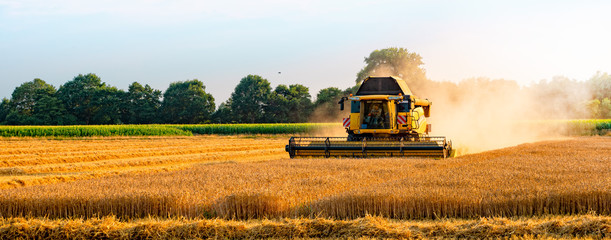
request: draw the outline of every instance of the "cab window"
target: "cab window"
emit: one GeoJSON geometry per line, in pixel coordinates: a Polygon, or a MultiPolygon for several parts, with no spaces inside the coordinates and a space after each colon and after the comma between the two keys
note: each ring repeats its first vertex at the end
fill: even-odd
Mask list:
{"type": "Polygon", "coordinates": [[[360,101],[351,101],[351,113],[360,113],[360,101]]]}
{"type": "Polygon", "coordinates": [[[397,103],[397,111],[400,112],[409,112],[410,110],[410,105],[411,105],[409,101],[402,101],[397,103]]]}
{"type": "Polygon", "coordinates": [[[385,129],[389,128],[390,124],[390,118],[388,112],[388,105],[386,101],[369,101],[364,103],[364,109],[362,123],[361,128],[366,129],[385,129]]]}

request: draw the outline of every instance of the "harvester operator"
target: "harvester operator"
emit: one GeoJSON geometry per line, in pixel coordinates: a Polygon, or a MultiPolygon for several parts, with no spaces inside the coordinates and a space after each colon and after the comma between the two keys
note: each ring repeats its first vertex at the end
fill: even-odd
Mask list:
{"type": "Polygon", "coordinates": [[[383,121],[382,112],[378,104],[374,104],[371,110],[366,118],[366,121],[371,128],[379,128],[382,121],[383,121]]]}

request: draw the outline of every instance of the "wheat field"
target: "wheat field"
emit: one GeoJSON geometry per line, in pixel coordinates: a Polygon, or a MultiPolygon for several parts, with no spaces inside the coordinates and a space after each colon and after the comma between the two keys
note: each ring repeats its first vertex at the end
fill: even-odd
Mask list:
{"type": "Polygon", "coordinates": [[[242,219],[283,218],[309,218],[356,219],[371,215],[394,219],[426,219],[537,216],[553,214],[580,214],[591,213],[611,216],[611,137],[584,137],[524,144],[518,146],[442,160],[421,158],[401,159],[396,158],[376,159],[289,159],[283,151],[284,138],[256,137],[207,137],[105,138],[62,141],[35,139],[4,140],[1,165],[6,169],[18,168],[20,173],[2,175],[7,179],[39,174],[52,176],[68,173],[77,175],[101,174],[72,181],[54,183],[22,184],[0,190],[0,217],[92,218],[115,215],[118,219],[134,219],[146,217],[168,217],[242,219]],[[244,146],[245,151],[233,149],[236,145],[244,146]],[[38,161],[27,156],[41,156],[38,161]]]}
{"type": "Polygon", "coordinates": [[[43,218],[26,219],[22,218],[0,218],[0,239],[270,239],[431,239],[440,239],[444,238],[457,239],[603,239],[611,237],[611,217],[588,214],[573,216],[553,216],[522,218],[445,219],[440,220],[398,221],[385,218],[368,216],[352,220],[335,220],[323,218],[312,218],[237,221],[216,219],[165,219],[149,218],[125,221],[110,217],[86,219],[67,219],[55,220],[43,218]]]}
{"type": "Polygon", "coordinates": [[[101,137],[79,138],[5,138],[0,139],[0,189],[10,188],[94,178],[110,175],[144,173],[175,170],[184,168],[196,163],[232,162],[272,160],[288,158],[284,152],[285,137],[279,136],[256,137],[257,144],[253,144],[253,136],[213,136],[169,137],[101,137]]]}

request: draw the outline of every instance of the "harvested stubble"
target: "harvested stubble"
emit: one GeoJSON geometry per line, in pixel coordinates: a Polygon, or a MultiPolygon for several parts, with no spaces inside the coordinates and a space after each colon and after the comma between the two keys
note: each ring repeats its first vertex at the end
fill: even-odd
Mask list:
{"type": "Polygon", "coordinates": [[[0,218],[0,239],[172,239],[250,239],[273,238],[277,239],[298,238],[377,238],[410,239],[469,238],[473,239],[496,238],[519,238],[523,239],[536,238],[611,238],[611,216],[581,215],[579,216],[555,216],[531,218],[482,218],[475,220],[446,219],[434,221],[397,221],[371,216],[348,221],[319,218],[313,219],[299,219],[228,221],[219,219],[207,220],[167,219],[136,219],[127,222],[111,217],[90,219],[62,220],[11,218],[0,218]]]}
{"type": "Polygon", "coordinates": [[[593,211],[599,214],[611,214],[611,137],[590,137],[558,141],[534,143],[445,160],[419,159],[303,159],[271,161],[267,162],[202,164],[178,171],[110,176],[102,178],[50,185],[0,190],[0,217],[45,216],[54,218],[116,215],[121,218],[135,218],[149,216],[221,217],[238,219],[288,217],[312,217],[319,216],[346,219],[362,217],[368,214],[399,219],[498,216],[530,216],[546,214],[573,214],[593,211]]]}
{"type": "Polygon", "coordinates": [[[205,163],[230,161],[234,162],[279,159],[287,157],[282,148],[285,143],[285,138],[262,137],[255,139],[236,136],[198,136],[194,137],[119,137],[107,138],[103,137],[91,138],[63,139],[63,140],[44,138],[7,138],[0,140],[0,188],[7,188],[72,180],[77,179],[97,177],[104,175],[132,172],[164,171],[170,169],[183,168],[194,163],[205,163]]]}

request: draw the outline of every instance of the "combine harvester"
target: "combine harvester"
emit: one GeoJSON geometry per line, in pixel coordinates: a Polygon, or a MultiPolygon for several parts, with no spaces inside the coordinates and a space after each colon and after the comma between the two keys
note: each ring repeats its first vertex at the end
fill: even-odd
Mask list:
{"type": "Polygon", "coordinates": [[[397,77],[368,77],[363,82],[354,96],[344,97],[340,100],[340,110],[344,110],[344,100],[350,100],[350,116],[343,119],[343,125],[348,133],[348,137],[291,137],[285,148],[291,158],[300,157],[357,157],[361,158],[372,157],[427,157],[444,158],[453,156],[452,143],[444,137],[438,137],[428,136],[432,126],[426,120],[430,113],[431,102],[427,99],[420,99],[413,95],[405,82],[397,77]]]}

